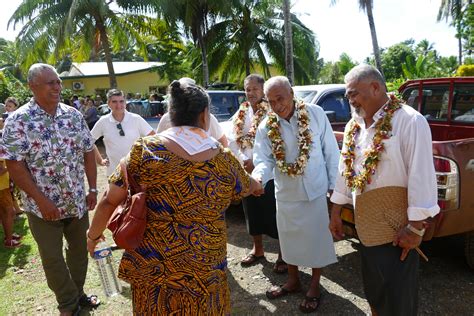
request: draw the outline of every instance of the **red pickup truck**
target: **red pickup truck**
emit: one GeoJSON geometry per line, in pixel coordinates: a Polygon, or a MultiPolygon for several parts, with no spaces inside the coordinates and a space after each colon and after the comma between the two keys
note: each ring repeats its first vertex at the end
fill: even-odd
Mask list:
{"type": "MultiPolygon", "coordinates": [[[[432,132],[434,162],[438,186],[438,201],[441,211],[435,218],[432,224],[425,234],[424,240],[429,240],[433,238],[458,234],[465,234],[465,254],[468,265],[474,270],[474,77],[453,77],[451,78],[421,79],[407,81],[400,87],[399,91],[406,103],[414,108],[424,115],[428,121],[432,132]]],[[[345,233],[350,236],[356,236],[352,206],[346,205],[341,213],[345,226],[345,233]]],[[[337,141],[342,141],[343,133],[335,131],[337,141]]]]}

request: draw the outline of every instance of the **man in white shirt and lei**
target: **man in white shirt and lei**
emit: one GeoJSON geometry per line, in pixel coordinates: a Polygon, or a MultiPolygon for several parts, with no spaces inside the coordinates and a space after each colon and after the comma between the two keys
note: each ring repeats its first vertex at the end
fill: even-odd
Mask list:
{"type": "Polygon", "coordinates": [[[264,86],[264,91],[272,110],[259,126],[254,147],[253,161],[255,166],[252,175],[265,185],[274,173],[275,193],[277,209],[277,224],[283,260],[288,263],[288,280],[284,285],[271,287],[266,294],[268,298],[273,299],[301,290],[301,284],[299,279],[298,266],[312,267],[312,279],[304,301],[298,306],[301,311],[307,313],[315,311],[320,306],[321,290],[319,285],[322,268],[337,261],[332,238],[327,226],[329,219],[326,198],[328,192],[334,187],[339,157],[338,146],[328,119],[321,107],[295,100],[293,91],[287,77],[278,76],[269,79],[264,86]]]}
{"type": "MultiPolygon", "coordinates": [[[[256,74],[249,74],[244,81],[244,88],[246,96],[246,101],[241,104],[238,111],[234,114],[231,120],[232,124],[229,133],[229,147],[237,157],[247,172],[251,173],[254,169],[253,160],[253,150],[257,129],[259,125],[264,119],[270,109],[269,104],[264,98],[263,86],[265,82],[264,78],[260,75],[256,74]]],[[[246,221],[248,233],[253,237],[253,246],[251,252],[246,255],[241,261],[242,266],[247,267],[256,264],[266,257],[264,255],[263,240],[262,235],[264,234],[278,240],[278,233],[276,221],[276,207],[274,189],[274,182],[272,177],[265,186],[265,194],[258,196],[250,196],[243,198],[242,203],[246,221]]],[[[287,270],[287,265],[281,258],[281,253],[279,250],[278,257],[273,268],[274,273],[285,273],[287,270]]]]}
{"type": "Polygon", "coordinates": [[[356,197],[365,192],[386,187],[398,187],[407,188],[408,204],[407,213],[408,225],[402,227],[395,235],[393,242],[372,246],[361,245],[362,272],[365,294],[370,305],[373,315],[417,315],[418,276],[419,256],[416,251],[410,251],[420,245],[426,224],[424,221],[438,213],[436,180],[433,163],[431,133],[425,118],[419,113],[392,95],[387,94],[385,82],[378,69],[368,65],[355,66],[345,77],[346,95],[353,109],[353,119],[346,125],[344,141],[335,188],[331,200],[334,204],[331,213],[330,231],[337,240],[343,237],[340,213],[342,205],[347,203],[354,204],[356,197]]]}

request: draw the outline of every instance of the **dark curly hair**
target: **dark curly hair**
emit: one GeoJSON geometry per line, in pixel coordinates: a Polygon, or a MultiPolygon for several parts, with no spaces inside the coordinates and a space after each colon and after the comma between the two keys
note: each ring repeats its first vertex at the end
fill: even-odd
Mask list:
{"type": "Polygon", "coordinates": [[[168,88],[168,92],[170,96],[169,101],[169,113],[171,122],[173,126],[197,126],[199,116],[210,104],[208,95],[203,88],[193,83],[175,80],[170,85],[168,88]]]}

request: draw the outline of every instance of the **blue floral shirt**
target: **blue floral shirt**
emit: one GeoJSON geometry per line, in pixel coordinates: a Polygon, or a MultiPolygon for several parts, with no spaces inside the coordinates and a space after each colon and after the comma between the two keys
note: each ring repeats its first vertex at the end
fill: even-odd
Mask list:
{"type": "MultiPolygon", "coordinates": [[[[18,109],[6,120],[0,147],[0,159],[12,160],[25,162],[34,180],[42,192],[55,203],[59,210],[61,219],[72,217],[82,217],[87,210],[85,196],[84,173],[84,153],[93,150],[93,139],[82,115],[79,111],[72,107],[59,103],[54,116],[47,113],[31,98],[31,101],[18,109]]],[[[38,217],[42,216],[34,200],[22,192],[22,196],[26,211],[33,213],[38,217]]]]}

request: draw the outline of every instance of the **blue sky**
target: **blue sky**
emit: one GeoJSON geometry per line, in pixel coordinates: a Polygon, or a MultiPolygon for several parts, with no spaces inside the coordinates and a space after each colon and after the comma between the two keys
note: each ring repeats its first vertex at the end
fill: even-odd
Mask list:
{"type": "MultiPolygon", "coordinates": [[[[372,54],[372,47],[369,27],[365,13],[359,10],[358,0],[338,0],[337,5],[331,6],[331,0],[292,0],[292,9],[307,26],[314,31],[320,44],[320,56],[327,61],[336,61],[344,51],[356,61],[362,61],[368,56],[372,54]]],[[[441,0],[374,0],[374,18],[380,48],[387,47],[410,38],[414,38],[418,42],[423,39],[429,40],[442,56],[457,55],[457,42],[454,36],[455,30],[445,22],[436,22],[436,17],[441,0]]],[[[0,12],[0,37],[13,40],[18,32],[10,27],[7,31],[7,21],[22,0],[3,0],[0,12]]]]}

